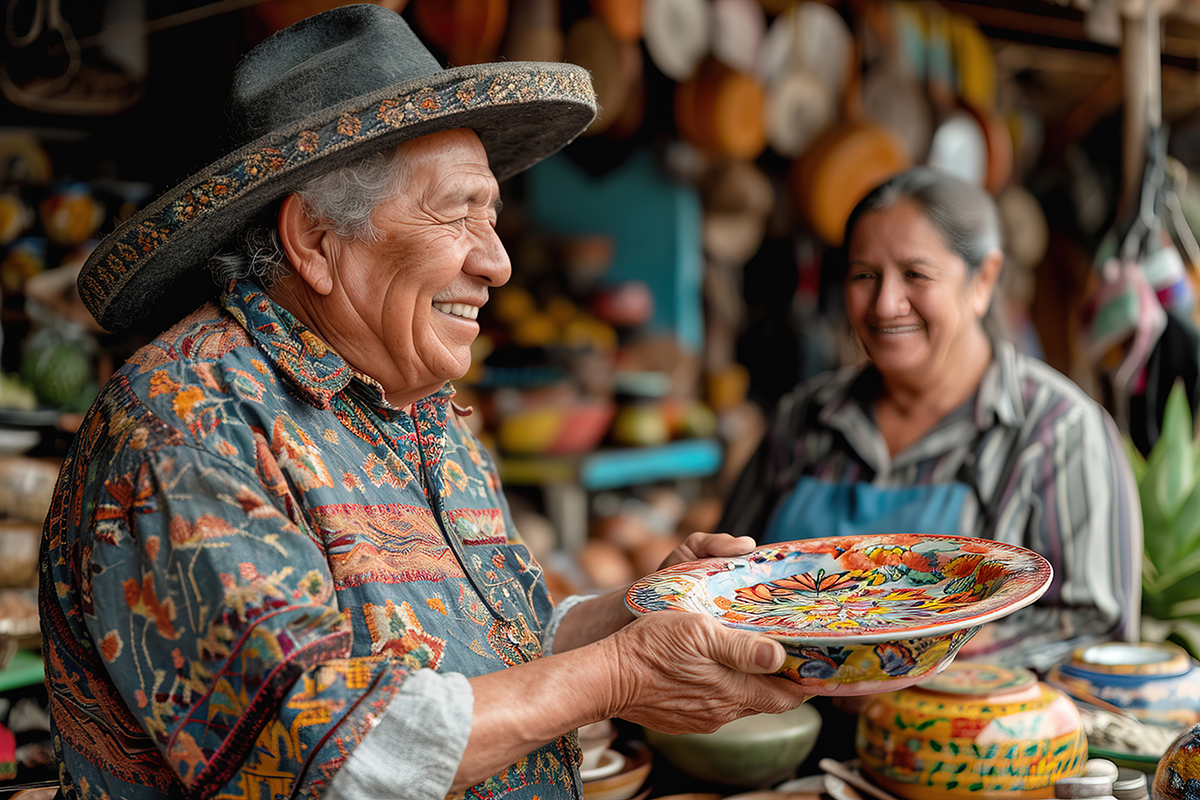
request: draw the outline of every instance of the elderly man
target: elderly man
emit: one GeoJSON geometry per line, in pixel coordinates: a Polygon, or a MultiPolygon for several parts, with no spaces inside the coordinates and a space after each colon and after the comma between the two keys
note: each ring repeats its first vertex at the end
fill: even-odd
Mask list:
{"type": "MultiPolygon", "coordinates": [[[[334,9],[281,31],[251,51],[235,73],[232,106],[239,148],[145,207],[98,246],[80,277],[80,291],[101,324],[110,329],[173,324],[128,361],[101,392],[66,460],[46,529],[41,582],[46,671],[63,790],[66,797],[500,797],[581,797],[575,728],[616,716],[670,731],[708,729],[752,711],[780,712],[804,701],[799,686],[774,676],[785,656],[773,640],[723,627],[703,615],[660,613],[633,620],[619,593],[552,604],[538,567],[514,530],[492,460],[468,431],[449,382],[468,369],[478,310],[509,276],[510,263],[494,228],[500,205],[498,182],[560,149],[585,128],[597,111],[587,73],[569,65],[512,63],[443,70],[394,12],[367,4],[334,9]]],[[[752,541],[695,533],[668,561],[745,552],[752,541]]]]}

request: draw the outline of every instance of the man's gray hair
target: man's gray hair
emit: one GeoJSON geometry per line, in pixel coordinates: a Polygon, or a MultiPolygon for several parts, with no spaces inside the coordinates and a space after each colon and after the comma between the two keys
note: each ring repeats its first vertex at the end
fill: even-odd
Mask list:
{"type": "MultiPolygon", "coordinates": [[[[398,147],[370,155],[360,161],[313,179],[296,191],[309,218],[320,221],[317,227],[348,239],[370,242],[377,240],[378,231],[374,224],[374,215],[377,208],[396,193],[407,180],[408,170],[398,147]]],[[[225,287],[232,280],[252,280],[266,289],[291,273],[291,268],[281,244],[276,224],[278,204],[272,204],[273,214],[263,216],[243,229],[225,249],[210,259],[208,266],[218,284],[225,287]]]]}

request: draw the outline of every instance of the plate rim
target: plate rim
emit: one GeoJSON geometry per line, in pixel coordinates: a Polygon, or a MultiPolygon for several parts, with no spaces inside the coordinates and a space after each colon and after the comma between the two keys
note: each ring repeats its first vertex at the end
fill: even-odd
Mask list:
{"type": "Polygon", "coordinates": [[[636,616],[667,610],[674,610],[701,613],[698,609],[673,608],[651,609],[642,607],[631,599],[635,590],[668,576],[700,571],[709,572],[714,564],[745,563],[757,553],[772,550],[800,551],[816,542],[846,542],[855,544],[892,539],[939,541],[967,544],[983,543],[1029,559],[1035,568],[1034,585],[1005,604],[981,613],[941,623],[852,633],[822,629],[799,634],[793,631],[732,623],[713,616],[726,627],[761,633],[786,644],[828,646],[832,645],[867,644],[940,636],[980,625],[1006,616],[1035,602],[1049,589],[1054,575],[1053,567],[1047,559],[1031,549],[1005,542],[959,535],[907,533],[893,533],[821,537],[760,545],[742,556],[717,557],[681,563],[652,573],[634,582],[625,592],[625,606],[636,616]]]}

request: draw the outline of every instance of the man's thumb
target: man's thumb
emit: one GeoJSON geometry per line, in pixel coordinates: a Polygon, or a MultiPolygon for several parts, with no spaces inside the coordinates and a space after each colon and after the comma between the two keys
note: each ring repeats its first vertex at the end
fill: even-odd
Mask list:
{"type": "Polygon", "coordinates": [[[720,659],[729,667],[747,673],[771,674],[782,669],[786,656],[785,650],[779,642],[764,636],[742,632],[729,631],[733,635],[727,638],[727,658],[720,659]]]}

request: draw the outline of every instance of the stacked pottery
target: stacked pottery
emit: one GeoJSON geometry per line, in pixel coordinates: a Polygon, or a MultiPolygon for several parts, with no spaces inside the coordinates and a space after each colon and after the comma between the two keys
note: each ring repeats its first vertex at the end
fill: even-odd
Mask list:
{"type": "Polygon", "coordinates": [[[1087,743],[1079,710],[1066,695],[1040,681],[1028,670],[957,661],[937,676],[905,689],[875,697],[860,715],[855,741],[864,774],[885,790],[907,800],[953,800],[1006,797],[1051,798],[1057,781],[1081,775],[1087,760],[1087,743]]]}

